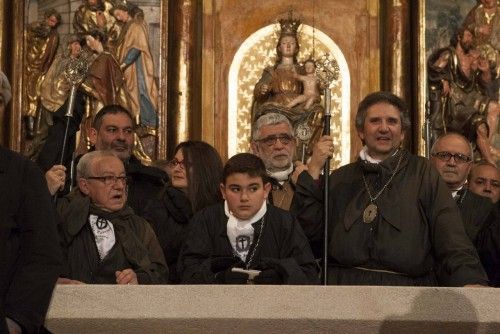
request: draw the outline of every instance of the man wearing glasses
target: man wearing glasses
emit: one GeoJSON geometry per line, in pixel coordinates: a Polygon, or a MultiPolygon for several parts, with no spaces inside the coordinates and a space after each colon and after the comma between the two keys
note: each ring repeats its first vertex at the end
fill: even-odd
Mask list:
{"type": "Polygon", "coordinates": [[[58,208],[62,221],[58,226],[63,250],[65,254],[66,266],[59,284],[159,284],[165,282],[168,272],[162,250],[152,229],[146,221],[135,214],[130,207],[126,206],[127,198],[127,178],[123,162],[111,151],[96,151],[85,154],[80,160],[77,167],[78,190],[58,201],[58,208]]]}
{"type": "Polygon", "coordinates": [[[458,133],[448,133],[438,138],[433,146],[431,150],[431,161],[438,171],[450,190],[460,210],[465,229],[472,242],[476,242],[477,235],[480,229],[485,223],[492,208],[492,203],[488,198],[477,195],[468,189],[467,180],[472,164],[472,149],[471,145],[467,139],[458,133]]]}
{"type": "Polygon", "coordinates": [[[294,171],[293,159],[296,148],[296,140],[293,134],[293,128],[285,115],[270,112],[258,118],[252,128],[252,137],[251,148],[252,152],[263,160],[268,174],[271,178],[272,190],[269,200],[272,204],[285,210],[289,210],[293,199],[294,191],[293,180],[296,180],[294,171]]]}
{"type": "MultiPolygon", "coordinates": [[[[129,179],[128,188],[128,204],[140,217],[147,202],[160,191],[168,179],[166,173],[159,169],[144,165],[133,153],[136,124],[129,112],[124,108],[118,105],[109,105],[101,109],[94,118],[89,133],[89,139],[95,150],[112,150],[124,164],[129,179]]],[[[48,139],[39,156],[37,162],[43,171],[47,171],[46,176],[47,182],[52,194],[56,193],[58,189],[64,188],[71,161],[71,149],[66,150],[65,166],[57,165],[61,154],[61,147],[65,130],[66,122],[64,115],[66,104],[54,114],[54,124],[51,128],[48,139]]],[[[73,141],[79,129],[85,106],[83,96],[77,92],[74,116],[70,119],[69,136],[73,141]]]]}

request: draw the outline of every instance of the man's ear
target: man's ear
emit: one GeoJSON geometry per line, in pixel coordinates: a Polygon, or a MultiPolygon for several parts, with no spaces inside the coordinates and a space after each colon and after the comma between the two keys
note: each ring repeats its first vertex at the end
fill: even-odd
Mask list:
{"type": "Polygon", "coordinates": [[[264,184],[265,198],[266,199],[267,199],[272,188],[272,186],[270,182],[268,182],[264,184]]]}
{"type": "Polygon", "coordinates": [[[226,192],[225,185],[222,183],[220,183],[220,190],[222,195],[224,199],[225,201],[226,199],[226,192]]]}
{"type": "Polygon", "coordinates": [[[89,133],[89,141],[94,147],[97,141],[97,130],[95,128],[91,127],[89,133]]]}
{"type": "Polygon", "coordinates": [[[250,146],[251,150],[251,154],[252,152],[253,154],[258,156],[258,152],[259,152],[257,143],[255,141],[251,141],[250,146]]]}
{"type": "Polygon", "coordinates": [[[78,186],[81,192],[87,196],[89,195],[90,191],[88,185],[87,180],[83,178],[79,178],[78,181],[78,186]]]}
{"type": "Polygon", "coordinates": [[[358,136],[361,140],[363,143],[364,145],[364,138],[365,140],[364,131],[362,130],[357,129],[358,136]]]}

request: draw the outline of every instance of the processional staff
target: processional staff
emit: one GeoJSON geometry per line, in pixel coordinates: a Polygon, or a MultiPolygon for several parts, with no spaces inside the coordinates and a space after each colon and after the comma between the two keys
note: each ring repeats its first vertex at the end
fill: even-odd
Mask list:
{"type": "MultiPolygon", "coordinates": [[[[68,144],[68,137],[71,120],[73,117],[73,112],[75,101],[76,93],[79,86],[86,76],[89,68],[88,64],[88,60],[83,57],[79,57],[70,60],[65,69],[64,74],[66,78],[71,85],[70,91],[67,104],[67,109],[65,115],[66,119],[66,123],[64,135],[60,155],[59,164],[63,165],[64,164],[66,152],[68,144]]],[[[57,195],[54,195],[54,201],[56,201],[57,195]]]]}
{"type": "MultiPolygon", "coordinates": [[[[339,68],[335,59],[330,59],[330,55],[326,54],[317,62],[317,75],[324,91],[324,102],[325,106],[323,135],[330,135],[331,105],[331,84],[336,80],[338,80],[339,68]]],[[[323,275],[322,279],[324,285],[327,285],[328,279],[328,239],[329,233],[328,229],[329,213],[329,182],[330,162],[330,158],[328,158],[325,163],[323,172],[324,178],[324,194],[323,198],[324,216],[323,214],[324,222],[323,260],[323,275]]]]}

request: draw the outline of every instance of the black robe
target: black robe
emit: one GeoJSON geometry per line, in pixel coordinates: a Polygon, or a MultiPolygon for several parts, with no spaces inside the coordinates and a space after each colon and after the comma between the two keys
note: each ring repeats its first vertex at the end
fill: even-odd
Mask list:
{"type": "MultiPolygon", "coordinates": [[[[376,165],[361,160],[339,168],[330,175],[329,237],[328,250],[329,261],[328,276],[329,284],[352,285],[427,285],[462,286],[468,284],[487,284],[487,280],[476,251],[467,236],[458,209],[447,186],[427,159],[415,156],[404,150],[376,165]],[[379,212],[372,223],[363,223],[363,212],[370,202],[363,179],[364,174],[374,196],[386,185],[385,189],[375,201],[379,212]],[[446,275],[436,278],[436,268],[445,271],[446,275]],[[400,165],[391,182],[387,183],[396,168],[401,157],[400,165]]],[[[293,211],[310,240],[322,240],[324,232],[322,182],[314,181],[308,172],[302,172],[297,182],[294,202],[296,206],[293,211]]]]}
{"type": "Polygon", "coordinates": [[[66,268],[63,276],[86,283],[95,284],[116,284],[115,271],[130,268],[136,273],[139,284],[163,284],[168,276],[168,271],[163,254],[153,230],[147,222],[133,213],[128,206],[116,212],[104,212],[91,205],[89,198],[82,195],[77,190],[58,201],[58,210],[62,221],[58,226],[66,268]],[[94,236],[88,222],[89,214],[95,214],[108,220],[113,224],[116,242],[104,259],[100,260],[94,236]]]}
{"type": "MultiPolygon", "coordinates": [[[[317,267],[311,252],[308,242],[299,225],[288,212],[268,204],[266,213],[264,217],[264,226],[258,248],[255,251],[250,269],[261,269],[261,264],[265,262],[272,262],[278,267],[284,284],[314,284],[318,283],[317,267]]],[[[195,215],[190,223],[190,231],[181,252],[178,269],[184,283],[197,284],[215,284],[215,273],[211,269],[211,259],[218,258],[236,257],[227,235],[227,217],[224,211],[224,204],[220,203],[203,209],[195,215]]],[[[252,253],[260,233],[261,225],[260,221],[253,224],[254,230],[254,241],[248,253],[252,253]]]]}
{"type": "Polygon", "coordinates": [[[32,162],[16,153],[0,147],[0,304],[0,332],[6,330],[3,315],[15,320],[23,329],[23,333],[37,333],[42,325],[48,308],[54,286],[61,271],[61,253],[56,228],[56,219],[46,181],[38,167],[32,162]]]}

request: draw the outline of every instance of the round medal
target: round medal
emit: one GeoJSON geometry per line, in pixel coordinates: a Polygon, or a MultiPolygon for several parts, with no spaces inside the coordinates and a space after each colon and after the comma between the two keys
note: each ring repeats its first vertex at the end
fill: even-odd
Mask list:
{"type": "Polygon", "coordinates": [[[367,224],[369,224],[373,222],[377,215],[378,208],[377,207],[374,203],[370,203],[365,209],[363,213],[363,222],[367,224]]]}

